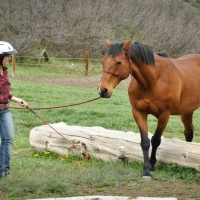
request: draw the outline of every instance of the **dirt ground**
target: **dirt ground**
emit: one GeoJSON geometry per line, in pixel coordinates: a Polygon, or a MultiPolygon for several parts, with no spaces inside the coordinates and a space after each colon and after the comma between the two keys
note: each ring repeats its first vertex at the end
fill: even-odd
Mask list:
{"type": "MultiPolygon", "coordinates": [[[[101,75],[96,75],[94,76],[88,76],[76,78],[67,77],[65,78],[30,78],[32,77],[26,78],[20,78],[21,81],[22,80],[33,82],[44,83],[55,84],[67,86],[81,87],[88,88],[94,88],[96,89],[100,81],[100,79],[101,75]]],[[[128,78],[128,79],[121,81],[119,85],[115,88],[124,88],[124,89],[128,88],[128,86],[130,82],[131,78],[128,78]]],[[[20,79],[19,78],[15,78],[18,79],[20,79]]]]}
{"type": "Polygon", "coordinates": [[[98,189],[96,188],[83,187],[77,186],[76,191],[77,196],[82,195],[83,195],[86,190],[89,195],[98,195],[125,196],[134,198],[139,197],[175,197],[182,200],[191,200],[193,199],[200,200],[200,186],[196,184],[187,184],[182,181],[170,182],[162,181],[150,180],[152,181],[142,182],[131,182],[124,186],[117,187],[106,187],[98,189]]]}
{"type": "MultiPolygon", "coordinates": [[[[120,196],[139,197],[143,196],[144,197],[175,197],[179,199],[196,199],[200,200],[200,186],[197,184],[186,183],[182,180],[173,182],[162,181],[150,180],[152,181],[131,182],[124,186],[117,187],[107,187],[98,189],[85,186],[84,187],[78,186],[76,188],[76,192],[77,196],[83,195],[111,195],[115,196],[119,195],[120,196]]],[[[38,78],[20,79],[23,80],[41,83],[46,83],[62,85],[68,86],[72,86],[88,88],[94,88],[96,89],[99,83],[100,79],[100,75],[95,76],[88,76],[76,78],[38,78]]],[[[117,87],[119,89],[127,89],[130,82],[130,79],[126,79],[126,80],[121,82],[117,87]]]]}

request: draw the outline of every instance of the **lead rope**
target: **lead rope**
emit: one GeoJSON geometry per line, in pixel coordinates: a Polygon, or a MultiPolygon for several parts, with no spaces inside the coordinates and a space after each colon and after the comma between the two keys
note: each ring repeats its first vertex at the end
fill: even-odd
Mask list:
{"type": "MultiPolygon", "coordinates": [[[[45,108],[29,108],[27,105],[26,108],[22,108],[28,110],[29,110],[41,120],[52,129],[58,134],[65,140],[74,148],[78,151],[80,151],[84,158],[85,158],[85,162],[82,166],[79,161],[72,161],[75,163],[80,167],[78,168],[84,168],[87,162],[89,161],[90,157],[89,155],[84,153],[81,149],[77,148],[73,143],[66,138],[54,128],[43,118],[34,111],[32,110],[34,109],[36,110],[47,109],[60,108],[78,105],[89,102],[96,100],[102,97],[98,97],[96,98],[82,102],[74,104],[72,104],[64,106],[57,106],[45,108]]],[[[17,107],[7,107],[6,105],[6,108],[11,108],[20,109],[17,107]]],[[[21,102],[22,104],[24,103],[22,102],[21,102]]]]}
{"type": "Polygon", "coordinates": [[[58,134],[65,140],[74,148],[78,151],[80,151],[83,156],[85,159],[85,163],[81,166],[79,162],[77,161],[72,161],[75,162],[77,165],[78,163],[79,168],[84,168],[86,164],[90,158],[91,157],[87,154],[83,153],[81,149],[77,148],[71,141],[66,138],[54,128],[44,119],[34,111],[30,108],[27,106],[25,107],[32,112],[34,114],[47,125],[52,129],[58,134]]]}
{"type": "MultiPolygon", "coordinates": [[[[74,106],[83,104],[97,100],[102,97],[99,97],[101,96],[94,98],[89,100],[77,103],[67,105],[59,106],[46,107],[38,108],[31,108],[31,110],[44,110],[51,109],[64,108],[74,106]]],[[[4,109],[10,108],[14,109],[25,110],[30,110],[30,108],[25,108],[10,106],[5,106],[4,109]]]]}

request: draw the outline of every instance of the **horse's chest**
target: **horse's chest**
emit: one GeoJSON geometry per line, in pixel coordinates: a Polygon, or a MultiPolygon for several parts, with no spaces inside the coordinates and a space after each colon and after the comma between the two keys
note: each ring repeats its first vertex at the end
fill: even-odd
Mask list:
{"type": "Polygon", "coordinates": [[[160,110],[159,106],[154,102],[151,100],[147,98],[144,99],[135,101],[134,101],[132,105],[133,106],[138,110],[147,112],[147,113],[156,115],[160,110]]]}
{"type": "Polygon", "coordinates": [[[169,91],[166,91],[164,94],[163,91],[158,88],[157,88],[154,90],[149,91],[145,91],[140,88],[136,87],[130,87],[129,90],[129,95],[130,101],[132,105],[136,110],[146,112],[144,113],[150,114],[157,115],[162,112],[166,110],[171,110],[171,108],[175,106],[177,99],[176,95],[170,95],[169,91]]]}

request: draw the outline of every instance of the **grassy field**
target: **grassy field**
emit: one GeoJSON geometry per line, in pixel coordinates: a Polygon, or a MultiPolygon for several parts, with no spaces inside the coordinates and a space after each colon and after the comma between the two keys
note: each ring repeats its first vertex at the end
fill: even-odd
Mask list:
{"type": "MultiPolygon", "coordinates": [[[[82,157],[68,156],[61,156],[47,152],[43,153],[37,152],[30,146],[29,139],[29,134],[32,128],[43,125],[43,122],[37,118],[34,114],[29,111],[19,110],[12,109],[15,125],[15,139],[13,147],[13,151],[17,151],[18,155],[12,156],[11,163],[11,174],[8,178],[0,180],[0,199],[13,199],[18,200],[30,198],[67,196],[90,195],[87,190],[77,193],[77,187],[87,186],[93,188],[97,191],[104,187],[119,187],[133,181],[139,182],[143,171],[142,163],[135,162],[131,163],[124,163],[119,161],[114,163],[110,162],[103,162],[100,160],[92,158],[88,163],[85,168],[81,169],[72,161],[77,160],[84,164],[84,160],[82,157]]],[[[62,109],[35,111],[50,123],[66,122],[68,125],[91,126],[100,126],[108,129],[138,132],[138,129],[132,117],[130,104],[126,90],[115,90],[111,99],[100,99],[96,101],[81,105],[62,109]]],[[[29,105],[29,107],[45,107],[59,105],[64,105],[83,101],[94,98],[98,96],[97,90],[86,88],[81,88],[21,81],[16,79],[10,78],[12,85],[11,93],[25,100],[29,105]]],[[[172,164],[168,166],[156,166],[156,172],[152,173],[154,180],[173,182],[180,179],[189,183],[200,184],[200,176],[198,172],[193,169],[189,169],[172,164]]],[[[52,77],[54,73],[56,77],[62,77],[64,72],[57,73],[56,69],[49,70],[33,67],[24,66],[17,69],[16,77],[35,77],[33,76],[52,77]]],[[[178,116],[172,116],[163,135],[168,138],[176,137],[184,140],[183,131],[183,126],[178,116]]],[[[200,110],[197,110],[194,115],[194,123],[195,131],[194,142],[200,142],[200,110]]],[[[156,126],[156,119],[149,115],[149,131],[153,133],[156,126]]],[[[11,102],[10,106],[18,106],[11,102]]],[[[117,191],[115,195],[121,195],[117,191]]]]}

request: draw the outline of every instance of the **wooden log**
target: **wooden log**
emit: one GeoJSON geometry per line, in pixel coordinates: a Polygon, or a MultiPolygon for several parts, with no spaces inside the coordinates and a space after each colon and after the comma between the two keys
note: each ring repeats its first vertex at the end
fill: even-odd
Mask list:
{"type": "MultiPolygon", "coordinates": [[[[61,134],[65,137],[63,138],[57,133],[47,125],[42,126],[33,128],[30,133],[30,137],[29,137],[31,146],[38,151],[48,151],[56,153],[63,155],[75,154],[81,155],[81,152],[87,154],[93,157],[101,159],[105,161],[115,161],[119,159],[130,161],[136,160],[143,161],[143,156],[140,144],[141,139],[139,134],[132,132],[127,132],[112,130],[105,129],[101,127],[92,127],[70,126],[62,122],[55,124],[50,125],[61,134]],[[77,147],[80,151],[76,149],[68,142],[64,138],[68,140],[77,147]]],[[[163,137],[160,145],[157,152],[157,161],[160,163],[176,163],[181,166],[190,167],[200,171],[200,143],[196,143],[194,142],[190,143],[176,139],[167,139],[163,137]]],[[[149,132],[149,139],[153,135],[149,132]]]]}

